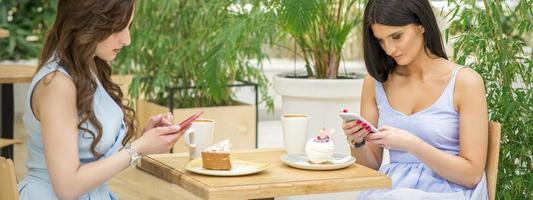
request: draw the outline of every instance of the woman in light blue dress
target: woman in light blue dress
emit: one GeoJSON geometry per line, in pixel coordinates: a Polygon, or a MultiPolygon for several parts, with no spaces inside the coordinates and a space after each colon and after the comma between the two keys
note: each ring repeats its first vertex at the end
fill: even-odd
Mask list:
{"type": "Polygon", "coordinates": [[[186,129],[172,124],[172,114],[154,116],[147,123],[140,138],[133,140],[135,130],[133,121],[135,112],[123,102],[123,96],[118,85],[110,81],[111,68],[108,63],[114,59],[122,48],[130,44],[129,27],[133,19],[135,0],[59,0],[56,20],[47,37],[39,63],[38,69],[29,88],[23,120],[29,135],[27,143],[28,148],[27,175],[19,184],[20,199],[43,200],[54,199],[117,199],[107,188],[106,182],[121,171],[137,161],[142,155],[167,152],[180,137],[186,129]]]}
{"type": "Polygon", "coordinates": [[[352,155],[358,158],[357,162],[373,169],[378,169],[392,179],[392,189],[361,192],[358,199],[460,199],[483,200],[488,198],[486,182],[484,172],[488,140],[488,118],[484,87],[481,77],[473,70],[461,67],[447,59],[435,17],[428,0],[370,0],[365,8],[364,21],[364,58],[369,75],[364,80],[361,105],[361,115],[378,128],[378,132],[369,134],[367,126],[359,121],[344,122],[343,128],[348,140],[352,145],[352,155]],[[384,147],[390,150],[390,163],[382,165],[384,147]]]}

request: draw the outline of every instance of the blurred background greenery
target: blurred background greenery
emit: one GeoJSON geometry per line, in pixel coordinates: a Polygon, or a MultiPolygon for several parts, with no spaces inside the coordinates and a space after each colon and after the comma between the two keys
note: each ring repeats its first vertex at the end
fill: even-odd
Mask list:
{"type": "Polygon", "coordinates": [[[533,199],[533,153],[533,98],[532,85],[533,78],[532,51],[526,39],[530,39],[533,26],[532,0],[508,1],[488,1],[464,0],[460,2],[449,1],[451,9],[448,13],[451,20],[446,36],[453,45],[453,59],[460,64],[470,67],[480,73],[485,82],[490,120],[502,123],[502,133],[496,199],[533,199]]]}
{"type": "Polygon", "coordinates": [[[42,47],[42,39],[53,22],[55,15],[57,0],[0,0],[0,28],[6,29],[10,31],[11,37],[0,40],[0,60],[15,60],[37,58],[42,47]]]}
{"type": "Polygon", "coordinates": [[[258,11],[264,7],[272,6],[261,1],[238,1],[230,0],[212,1],[208,0],[178,1],[143,0],[137,2],[136,16],[132,28],[132,45],[124,50],[117,62],[119,73],[135,74],[131,87],[130,93],[134,98],[140,97],[162,105],[167,105],[169,91],[168,87],[195,87],[195,89],[177,90],[174,99],[175,105],[180,108],[230,105],[234,104],[234,94],[226,85],[242,81],[258,83],[262,99],[272,109],[272,99],[266,94],[268,83],[261,69],[261,61],[267,56],[261,49],[263,44],[274,40],[269,20],[273,20],[269,13],[258,11]]]}

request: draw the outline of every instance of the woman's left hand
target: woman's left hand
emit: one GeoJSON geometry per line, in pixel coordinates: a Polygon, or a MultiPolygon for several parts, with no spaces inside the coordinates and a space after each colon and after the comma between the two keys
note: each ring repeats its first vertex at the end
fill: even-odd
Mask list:
{"type": "Polygon", "coordinates": [[[385,125],[379,128],[378,132],[369,134],[366,136],[366,140],[375,144],[381,147],[393,150],[406,151],[410,151],[416,144],[420,139],[416,136],[409,132],[405,130],[385,125]]]}

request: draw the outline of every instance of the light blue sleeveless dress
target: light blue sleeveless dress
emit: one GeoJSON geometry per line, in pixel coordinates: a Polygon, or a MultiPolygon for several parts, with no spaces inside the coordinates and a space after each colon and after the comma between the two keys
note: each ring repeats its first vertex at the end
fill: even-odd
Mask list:
{"type": "MultiPolygon", "coordinates": [[[[437,174],[413,155],[403,151],[390,150],[390,163],[382,166],[379,171],[389,176],[392,181],[392,189],[386,190],[378,190],[362,192],[357,199],[405,199],[416,200],[421,199],[472,200],[484,200],[488,199],[488,195],[485,174],[475,188],[471,189],[462,186],[448,181],[437,174]]],[[[378,126],[387,125],[398,128],[404,129],[415,135],[423,140],[427,143],[447,153],[455,155],[459,155],[459,115],[455,110],[453,104],[453,94],[457,72],[462,68],[458,68],[453,71],[450,80],[440,97],[429,107],[425,109],[408,116],[400,112],[395,110],[390,106],[385,92],[381,83],[376,81],[375,87],[377,104],[379,112],[378,126]]]]}
{"type": "MultiPolygon", "coordinates": [[[[27,163],[28,171],[26,176],[18,185],[20,195],[20,199],[35,200],[33,199],[45,200],[58,199],[57,195],[54,193],[46,164],[40,123],[35,117],[31,108],[31,95],[37,83],[49,73],[57,71],[69,75],[58,63],[56,60],[52,60],[37,72],[30,85],[25,104],[25,108],[23,117],[23,121],[28,133],[27,145],[28,151],[28,158],[27,163]]],[[[123,121],[124,115],[120,107],[113,100],[98,81],[93,102],[93,106],[95,114],[102,126],[103,134],[101,139],[96,148],[97,152],[102,153],[104,157],[108,157],[119,151],[122,147],[122,141],[126,133],[125,125],[123,121]]],[[[95,161],[96,157],[90,152],[90,146],[93,139],[91,135],[83,131],[79,131],[78,145],[79,157],[81,165],[95,161]]],[[[96,199],[100,200],[117,199],[110,191],[106,183],[102,185],[90,192],[79,197],[79,199],[96,199]]],[[[87,121],[84,126],[96,133],[96,129],[87,121]]]]}

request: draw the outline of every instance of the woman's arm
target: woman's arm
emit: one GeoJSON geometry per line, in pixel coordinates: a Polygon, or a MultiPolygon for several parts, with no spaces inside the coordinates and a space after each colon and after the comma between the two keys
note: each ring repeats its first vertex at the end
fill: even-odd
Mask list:
{"type": "MultiPolygon", "coordinates": [[[[124,149],[114,155],[100,160],[83,165],[79,163],[78,148],[79,131],[77,127],[78,123],[78,119],[76,103],[76,87],[70,78],[59,72],[55,72],[48,75],[37,85],[32,96],[32,103],[36,117],[40,119],[46,161],[50,177],[54,191],[60,199],[74,199],[93,190],[119,172],[129,166],[130,156],[124,149]]],[[[146,148],[146,142],[140,143],[141,141],[138,140],[132,144],[142,155],[146,148]]],[[[173,134],[166,140],[170,141],[179,134],[173,134]]],[[[171,125],[166,132],[170,133],[171,125]]]]}
{"type": "Polygon", "coordinates": [[[415,156],[435,172],[447,180],[470,188],[474,187],[479,181],[483,174],[485,166],[488,138],[488,130],[487,109],[483,84],[481,77],[472,70],[462,70],[457,77],[454,99],[458,108],[459,116],[459,146],[460,150],[458,156],[446,153],[434,147],[412,134],[404,130],[387,126],[380,127],[378,133],[368,135],[367,137],[371,143],[396,150],[407,151],[415,156]]]}
{"type": "Polygon", "coordinates": [[[420,140],[413,147],[410,152],[413,154],[438,174],[448,180],[470,188],[475,187],[483,175],[486,159],[488,140],[488,121],[487,106],[483,81],[479,74],[469,68],[465,68],[457,75],[457,79],[454,98],[455,104],[459,113],[459,126],[460,136],[459,134],[460,147],[459,156],[450,155],[420,140]]]}
{"type": "MultiPolygon", "coordinates": [[[[370,75],[366,75],[363,84],[362,92],[361,96],[360,115],[364,118],[375,127],[377,125],[378,117],[378,112],[376,100],[375,95],[375,81],[370,75]]],[[[383,148],[371,143],[366,143],[365,145],[359,148],[351,148],[351,152],[353,156],[357,158],[357,163],[361,164],[373,169],[378,169],[381,165],[383,154],[383,148]]]]}

